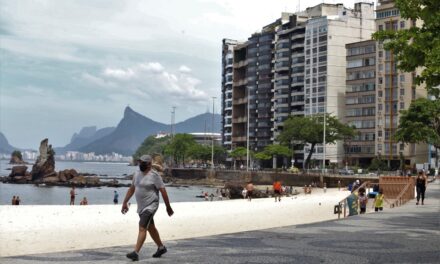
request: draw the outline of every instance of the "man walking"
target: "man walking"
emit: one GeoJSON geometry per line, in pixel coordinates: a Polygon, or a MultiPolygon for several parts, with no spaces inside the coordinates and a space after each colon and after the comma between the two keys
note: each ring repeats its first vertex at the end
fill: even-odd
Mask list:
{"type": "Polygon", "coordinates": [[[134,174],[132,184],[129,188],[123,203],[121,212],[124,214],[129,211],[128,202],[134,193],[138,208],[137,212],[140,218],[139,225],[139,230],[137,242],[134,251],[126,255],[127,257],[134,261],[139,261],[139,252],[146,239],[147,231],[150,235],[158,247],[157,252],[152,256],[157,259],[167,252],[167,250],[161,241],[159,233],[155,226],[153,218],[159,206],[159,191],[161,193],[166,206],[167,213],[170,217],[174,213],[170,205],[169,199],[162,179],[157,171],[152,168],[152,158],[148,155],[143,155],[138,161],[140,170],[134,174]]]}

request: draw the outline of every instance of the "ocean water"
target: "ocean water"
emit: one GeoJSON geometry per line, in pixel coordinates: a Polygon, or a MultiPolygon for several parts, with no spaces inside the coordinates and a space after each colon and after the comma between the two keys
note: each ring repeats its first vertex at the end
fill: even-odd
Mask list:
{"type": "MultiPolygon", "coordinates": [[[[12,184],[0,183],[0,205],[11,204],[12,196],[19,196],[22,205],[68,205],[70,201],[70,188],[58,186],[38,186],[30,184],[12,184]]],[[[72,168],[83,173],[93,173],[99,175],[106,175],[109,177],[124,177],[124,173],[128,175],[136,171],[138,167],[130,166],[126,163],[73,162],[66,162],[56,161],[56,171],[72,168]]],[[[75,204],[78,204],[83,197],[87,197],[89,204],[113,204],[113,196],[115,189],[119,194],[119,204],[124,200],[128,187],[121,187],[117,188],[111,187],[98,187],[96,188],[76,188],[77,194],[75,204]]],[[[203,192],[215,193],[216,189],[202,186],[173,187],[168,186],[167,191],[171,202],[182,202],[203,201],[203,199],[195,197],[203,192]]],[[[0,175],[5,176],[9,175],[11,166],[4,160],[0,160],[0,175]]],[[[133,196],[130,202],[134,204],[136,203],[133,196]]],[[[30,171],[33,165],[28,165],[30,171]]]]}
{"type": "MultiPolygon", "coordinates": [[[[131,166],[127,163],[98,162],[88,162],[66,161],[55,161],[55,170],[58,171],[68,169],[74,169],[81,173],[88,173],[112,177],[123,177],[124,174],[129,175],[133,173],[137,170],[137,167],[131,166]]],[[[9,160],[0,160],[0,176],[6,176],[10,174],[10,170],[14,165],[8,164],[9,160]]],[[[31,165],[25,165],[28,167],[28,171],[32,171],[32,165],[35,161],[28,161],[31,165]]]]}

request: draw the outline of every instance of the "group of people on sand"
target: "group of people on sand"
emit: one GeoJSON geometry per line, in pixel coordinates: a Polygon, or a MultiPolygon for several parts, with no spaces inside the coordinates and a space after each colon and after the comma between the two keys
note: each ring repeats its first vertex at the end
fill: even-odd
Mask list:
{"type": "Polygon", "coordinates": [[[20,203],[21,201],[19,196],[13,196],[11,203],[11,205],[20,205],[20,203]]]}

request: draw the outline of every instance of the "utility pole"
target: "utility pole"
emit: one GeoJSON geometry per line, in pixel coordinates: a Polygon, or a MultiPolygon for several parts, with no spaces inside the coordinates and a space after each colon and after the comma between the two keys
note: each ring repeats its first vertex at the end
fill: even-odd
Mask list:
{"type": "Polygon", "coordinates": [[[172,110],[173,109],[171,113],[171,138],[173,138],[175,130],[174,125],[175,127],[175,111],[176,107],[174,106],[172,106],[172,110]]]}
{"type": "Polygon", "coordinates": [[[212,97],[213,103],[212,108],[213,106],[212,119],[212,124],[211,131],[212,129],[211,138],[212,147],[211,150],[211,168],[214,169],[214,115],[215,111],[214,107],[215,105],[215,101],[216,97],[212,97]]]}
{"type": "Polygon", "coordinates": [[[247,93],[247,134],[246,132],[247,138],[247,144],[246,161],[246,171],[249,171],[249,161],[250,157],[249,153],[250,149],[249,135],[250,131],[249,127],[250,121],[250,101],[249,97],[250,97],[249,87],[246,87],[247,93]]]}

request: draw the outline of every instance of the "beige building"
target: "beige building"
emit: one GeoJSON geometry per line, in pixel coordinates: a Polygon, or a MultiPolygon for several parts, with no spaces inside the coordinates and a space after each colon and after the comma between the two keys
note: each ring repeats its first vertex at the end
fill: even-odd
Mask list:
{"type": "Polygon", "coordinates": [[[354,138],[344,142],[344,148],[345,152],[344,163],[348,165],[356,165],[362,167],[368,167],[375,155],[376,105],[375,73],[376,69],[376,43],[373,39],[368,41],[357,42],[346,45],[347,55],[347,69],[345,111],[345,122],[350,125],[356,128],[356,133],[354,138]]]}
{"type": "MultiPolygon", "coordinates": [[[[377,100],[376,139],[376,155],[380,155],[384,159],[388,161],[389,166],[396,168],[399,166],[402,157],[406,164],[423,163],[428,159],[428,147],[423,144],[403,144],[392,139],[399,124],[400,111],[404,109],[408,109],[412,101],[421,97],[426,97],[426,91],[424,87],[416,86],[414,80],[416,72],[402,72],[397,70],[395,57],[392,51],[388,51],[384,50],[383,43],[377,42],[376,65],[376,96],[377,100]]],[[[395,30],[411,28],[419,22],[402,19],[399,11],[395,6],[393,0],[379,0],[376,12],[376,30],[395,30]]]]}

